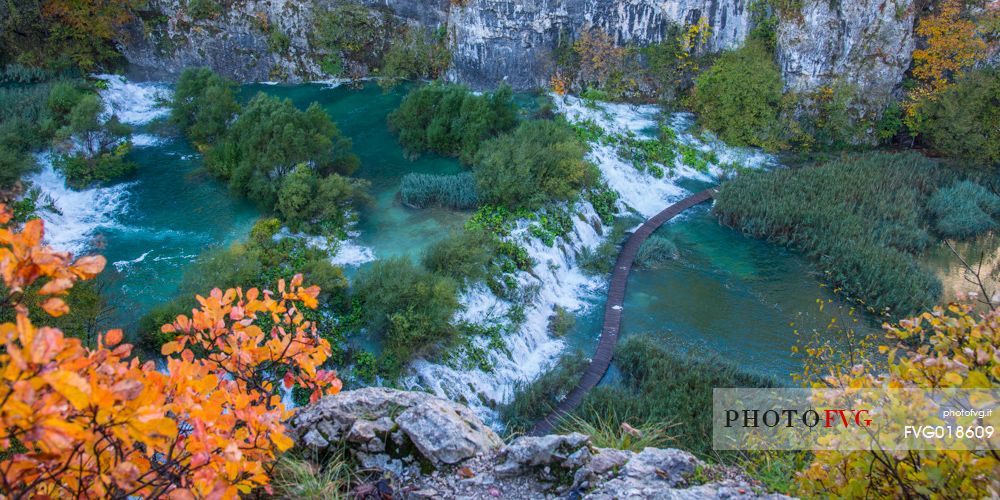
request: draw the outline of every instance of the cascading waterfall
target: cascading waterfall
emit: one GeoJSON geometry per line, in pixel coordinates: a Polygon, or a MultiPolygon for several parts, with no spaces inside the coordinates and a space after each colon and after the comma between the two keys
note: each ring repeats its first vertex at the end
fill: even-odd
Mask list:
{"type": "MultiPolygon", "coordinates": [[[[481,416],[499,426],[493,406],[508,401],[516,382],[531,380],[550,367],[565,347],[564,341],[551,335],[548,329],[549,321],[557,307],[578,314],[587,306],[586,295],[602,292],[607,280],[585,275],[577,264],[577,257],[586,249],[594,249],[601,243],[607,231],[591,205],[582,200],[575,203],[574,229],[551,247],[527,233],[527,222],[522,221],[510,237],[525,247],[535,264],[531,272],[519,272],[517,278],[520,288],[538,290],[525,309],[524,321],[517,333],[504,339],[507,352],[492,352],[493,371],[488,373],[481,370],[459,370],[447,365],[420,360],[412,364],[417,375],[409,380],[410,385],[427,388],[439,395],[468,404],[481,416]]],[[[679,113],[671,116],[668,125],[675,132],[678,142],[701,151],[714,151],[718,160],[704,172],[697,171],[676,160],[672,175],[661,178],[637,170],[633,165],[619,157],[616,146],[610,144],[592,143],[587,159],[597,165],[609,187],[620,193],[619,212],[634,210],[648,218],[691,193],[677,184],[679,179],[692,178],[708,182],[716,180],[721,172],[719,164],[736,163],[753,169],[773,163],[773,158],[756,150],[730,147],[708,136],[700,138],[689,133],[693,117],[689,114],[679,113]]],[[[603,103],[586,103],[579,98],[552,96],[559,112],[573,124],[591,120],[609,134],[632,134],[641,139],[653,139],[659,113],[658,107],[603,103]]],[[[463,294],[461,301],[465,309],[458,319],[493,325],[511,306],[481,285],[463,294]]]]}
{"type": "MultiPolygon", "coordinates": [[[[41,211],[40,215],[45,222],[47,242],[53,247],[79,254],[88,251],[98,228],[117,226],[116,217],[127,207],[129,190],[133,183],[126,183],[80,190],[66,188],[64,176],[53,167],[54,152],[45,152],[36,157],[40,170],[28,178],[32,186],[40,190],[44,198],[51,201],[58,212],[41,211]]],[[[99,93],[106,109],[101,117],[106,120],[115,114],[123,122],[137,127],[167,115],[170,111],[161,104],[171,95],[169,89],[163,84],[137,84],[128,82],[124,77],[113,75],[96,75],[104,83],[99,93]]],[[[136,134],[131,138],[135,147],[153,146],[160,141],[157,137],[147,134],[136,134]]]]}

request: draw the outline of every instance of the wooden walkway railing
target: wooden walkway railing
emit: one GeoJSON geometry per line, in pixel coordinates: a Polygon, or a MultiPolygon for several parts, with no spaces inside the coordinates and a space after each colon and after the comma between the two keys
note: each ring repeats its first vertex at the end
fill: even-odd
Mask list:
{"type": "Polygon", "coordinates": [[[663,224],[685,210],[713,198],[717,191],[712,188],[688,197],[670,206],[645,222],[629,237],[618,256],[611,277],[605,309],[602,331],[596,352],[578,384],[557,406],[551,413],[536,423],[531,431],[531,435],[542,435],[551,433],[562,418],[578,407],[587,393],[597,385],[608,369],[617,343],[621,324],[626,285],[634,260],[641,245],[651,234],[663,224]]]}

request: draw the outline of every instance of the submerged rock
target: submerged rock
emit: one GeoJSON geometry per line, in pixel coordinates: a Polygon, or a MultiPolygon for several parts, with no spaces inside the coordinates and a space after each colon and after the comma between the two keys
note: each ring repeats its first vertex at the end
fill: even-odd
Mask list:
{"type": "Polygon", "coordinates": [[[287,426],[300,447],[321,453],[346,448],[363,468],[376,471],[375,483],[388,481],[399,498],[539,499],[561,497],[607,499],[672,498],[752,498],[770,496],[738,469],[709,466],[684,450],[647,448],[639,452],[594,447],[588,435],[576,434],[519,437],[505,447],[499,437],[464,406],[428,394],[380,388],[365,388],[326,398],[298,410],[287,426]]]}

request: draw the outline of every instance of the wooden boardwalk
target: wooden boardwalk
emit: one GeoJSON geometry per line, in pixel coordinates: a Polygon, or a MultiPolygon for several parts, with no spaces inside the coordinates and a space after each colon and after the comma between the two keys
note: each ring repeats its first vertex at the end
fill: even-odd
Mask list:
{"type": "Polygon", "coordinates": [[[542,435],[551,433],[564,415],[568,414],[578,407],[588,392],[596,386],[609,368],[619,335],[627,282],[634,260],[641,245],[660,226],[685,210],[713,198],[717,191],[712,188],[688,197],[670,206],[645,222],[629,237],[619,254],[612,274],[605,307],[602,331],[596,352],[578,384],[557,406],[551,413],[535,424],[531,431],[531,435],[542,435]]]}

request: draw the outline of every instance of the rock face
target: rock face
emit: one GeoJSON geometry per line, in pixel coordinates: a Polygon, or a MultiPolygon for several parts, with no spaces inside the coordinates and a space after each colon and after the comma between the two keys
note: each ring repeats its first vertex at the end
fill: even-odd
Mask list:
{"type": "MultiPolygon", "coordinates": [[[[752,0],[537,0],[357,0],[383,15],[394,16],[399,21],[431,30],[446,26],[453,59],[447,77],[477,89],[491,89],[504,82],[518,90],[547,86],[553,65],[552,51],[565,36],[574,39],[584,30],[596,27],[610,34],[618,43],[644,46],[661,42],[671,25],[691,26],[703,18],[711,27],[707,50],[722,50],[741,46],[753,27],[752,0]]],[[[146,76],[169,77],[190,66],[208,66],[238,81],[297,81],[330,78],[317,65],[315,49],[311,43],[317,13],[334,7],[343,0],[232,0],[224,11],[207,19],[194,19],[187,10],[188,0],[150,0],[148,9],[123,34],[121,47],[126,58],[146,76]]],[[[881,102],[897,86],[910,63],[913,46],[914,0],[805,0],[801,15],[789,14],[778,25],[777,55],[789,90],[811,91],[841,78],[857,83],[863,94],[881,102]]]]}
{"type": "Polygon", "coordinates": [[[854,0],[847,2],[831,2],[827,0],[806,0],[800,18],[792,16],[779,23],[777,51],[778,61],[788,88],[797,91],[813,90],[841,79],[856,84],[862,95],[876,102],[884,102],[902,79],[911,62],[911,55],[914,48],[914,11],[913,0],[854,0]]]}
{"type": "Polygon", "coordinates": [[[366,388],[329,397],[297,411],[288,424],[298,446],[320,453],[346,448],[362,467],[377,472],[370,480],[391,484],[399,498],[468,498],[493,499],[497,497],[521,499],[554,498],[564,496],[600,499],[681,498],[745,498],[767,496],[738,470],[708,466],[689,453],[673,449],[646,448],[639,453],[594,447],[588,436],[576,434],[518,438],[507,446],[466,407],[427,394],[378,388],[366,388]]]}
{"type": "Polygon", "coordinates": [[[538,2],[525,2],[513,0],[471,0],[465,6],[452,8],[450,23],[454,34],[453,61],[450,78],[477,88],[490,88],[503,81],[516,89],[531,88],[548,85],[552,62],[551,54],[562,36],[573,39],[583,30],[596,27],[611,35],[618,43],[644,46],[661,42],[671,24],[682,25],[696,24],[704,16],[713,30],[708,43],[710,51],[738,47],[750,31],[751,21],[747,6],[749,0],[542,0],[538,2]]]}

